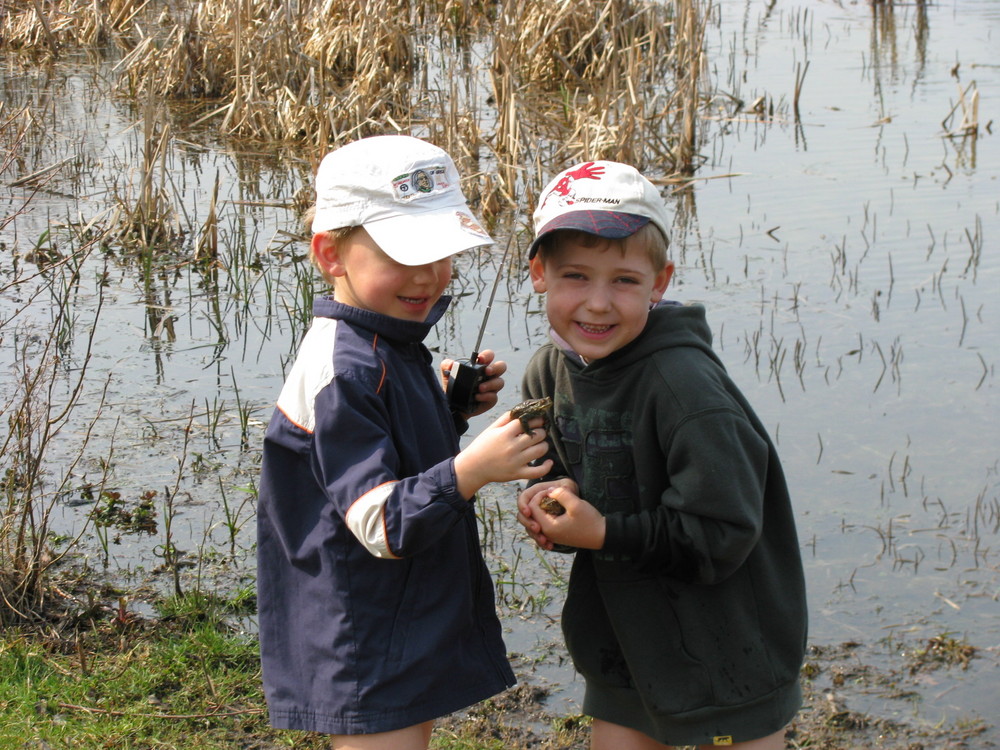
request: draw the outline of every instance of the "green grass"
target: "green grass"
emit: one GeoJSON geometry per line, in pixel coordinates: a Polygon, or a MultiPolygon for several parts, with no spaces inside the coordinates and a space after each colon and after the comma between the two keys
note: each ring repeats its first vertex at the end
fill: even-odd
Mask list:
{"type": "Polygon", "coordinates": [[[0,748],[29,747],[89,748],[234,748],[325,747],[327,742],[321,736],[272,730],[267,724],[256,641],[239,634],[228,632],[210,617],[152,622],[114,616],[71,635],[8,630],[0,641],[0,748]]]}
{"type": "MultiPolygon", "coordinates": [[[[140,618],[128,610],[125,598],[109,608],[94,601],[85,609],[55,617],[51,622],[0,631],[0,748],[112,748],[116,750],[191,749],[275,750],[291,747],[307,750],[329,747],[329,738],[319,734],[272,729],[267,721],[256,638],[235,631],[223,620],[226,613],[245,614],[254,602],[246,589],[228,599],[196,592],[157,601],[155,619],[140,618]]],[[[537,715],[536,694],[526,685],[472,708],[468,713],[440,720],[430,744],[434,750],[510,750],[523,747],[584,748],[580,733],[545,727],[545,719],[537,715]],[[538,731],[551,737],[547,744],[537,745],[538,731]]]]}

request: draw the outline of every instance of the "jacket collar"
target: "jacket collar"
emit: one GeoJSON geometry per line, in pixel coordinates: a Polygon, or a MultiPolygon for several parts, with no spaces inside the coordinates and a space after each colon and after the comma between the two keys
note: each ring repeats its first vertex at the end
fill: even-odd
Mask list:
{"type": "Polygon", "coordinates": [[[434,306],[425,321],[419,322],[400,319],[338,302],[330,296],[324,296],[314,302],[313,312],[316,317],[323,317],[341,320],[372,332],[384,338],[403,343],[417,343],[422,342],[447,309],[452,299],[450,296],[442,296],[434,306]]]}

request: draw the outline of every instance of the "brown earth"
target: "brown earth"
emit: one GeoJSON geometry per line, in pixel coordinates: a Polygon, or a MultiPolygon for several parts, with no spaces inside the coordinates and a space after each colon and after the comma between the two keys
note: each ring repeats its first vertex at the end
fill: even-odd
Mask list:
{"type": "MultiPolygon", "coordinates": [[[[956,653],[937,651],[933,639],[908,664],[903,671],[879,669],[862,663],[857,656],[858,643],[848,643],[829,648],[811,647],[803,672],[804,706],[786,732],[786,749],[843,750],[848,749],[921,750],[957,748],[992,748],[998,745],[982,736],[989,726],[984,723],[959,720],[952,724],[930,725],[881,717],[851,709],[852,699],[863,695],[891,701],[915,701],[922,676],[935,669],[961,669],[967,667],[975,651],[954,649],[956,653]]],[[[480,740],[484,747],[502,747],[512,750],[587,750],[589,733],[585,716],[555,716],[545,707],[549,691],[522,677],[518,686],[460,716],[453,716],[440,723],[436,732],[452,734],[467,740],[480,740]]]]}

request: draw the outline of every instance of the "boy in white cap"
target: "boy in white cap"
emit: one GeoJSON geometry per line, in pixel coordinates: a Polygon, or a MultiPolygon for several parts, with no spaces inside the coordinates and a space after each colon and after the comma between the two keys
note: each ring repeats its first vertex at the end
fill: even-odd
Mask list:
{"type": "MultiPolygon", "coordinates": [[[[546,453],[543,429],[529,435],[506,413],[459,452],[458,432],[471,414],[452,414],[423,339],[445,310],[453,253],[493,242],[468,208],[454,163],[442,149],[409,136],[379,136],[356,141],[325,156],[318,171],[311,255],[316,266],[334,287],[333,295],[316,301],[313,321],[280,394],[265,436],[258,505],[258,610],[264,687],[273,726],[333,734],[332,748],[421,750],[429,744],[433,719],[471,705],[514,685],[495,609],[492,584],[481,553],[473,496],[486,483],[542,477],[550,464],[530,465],[546,453]]],[[[479,355],[488,379],[478,388],[476,415],[495,405],[506,366],[487,351],[479,355]]]]}
{"type": "Polygon", "coordinates": [[[804,654],[807,616],[803,573],[791,504],[779,460],[766,431],[712,349],[703,307],[661,301],[675,267],[667,258],[668,216],[657,188],[629,165],[595,160],[564,171],[543,190],[534,218],[536,237],[529,251],[533,289],[544,294],[552,338],[531,359],[522,384],[525,398],[553,397],[551,471],[518,496],[518,519],[541,547],[576,550],[561,622],[569,651],[586,684],[583,711],[593,717],[591,750],[660,750],[673,746],[729,746],[752,750],[783,749],[783,729],[801,705],[799,672],[804,654]]]}

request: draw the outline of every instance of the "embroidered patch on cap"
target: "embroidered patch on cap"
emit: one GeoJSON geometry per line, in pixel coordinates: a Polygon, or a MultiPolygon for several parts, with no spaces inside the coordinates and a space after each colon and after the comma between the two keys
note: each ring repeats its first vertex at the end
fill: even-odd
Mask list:
{"type": "Polygon", "coordinates": [[[441,165],[418,169],[395,177],[392,181],[393,192],[396,200],[405,202],[420,197],[445,192],[453,187],[447,178],[445,166],[441,165]]]}

